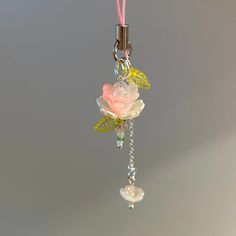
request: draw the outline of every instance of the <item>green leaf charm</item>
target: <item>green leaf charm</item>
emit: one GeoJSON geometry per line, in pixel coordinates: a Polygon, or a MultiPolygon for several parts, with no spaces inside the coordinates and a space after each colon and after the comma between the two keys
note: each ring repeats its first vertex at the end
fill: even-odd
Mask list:
{"type": "Polygon", "coordinates": [[[139,88],[144,89],[148,89],[150,88],[150,84],[148,80],[146,75],[142,72],[133,67],[131,67],[130,70],[129,74],[127,78],[128,83],[131,84],[136,84],[139,88]]]}
{"type": "Polygon", "coordinates": [[[108,132],[113,130],[124,122],[124,121],[120,119],[116,119],[106,116],[102,117],[94,126],[94,129],[99,132],[108,132]]]}

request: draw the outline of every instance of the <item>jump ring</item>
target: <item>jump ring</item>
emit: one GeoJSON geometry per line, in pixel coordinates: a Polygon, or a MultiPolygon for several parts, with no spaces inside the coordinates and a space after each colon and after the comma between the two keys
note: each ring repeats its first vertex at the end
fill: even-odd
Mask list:
{"type": "MultiPolygon", "coordinates": [[[[119,42],[117,39],[116,41],[113,48],[113,57],[115,61],[117,61],[121,58],[118,57],[118,48],[119,42]]],[[[128,56],[131,56],[132,52],[132,46],[130,42],[128,42],[127,46],[128,56]]]]}
{"type": "Polygon", "coordinates": [[[121,58],[121,59],[115,61],[115,65],[114,72],[116,76],[119,80],[124,80],[128,77],[130,70],[131,64],[129,60],[125,58],[121,58]],[[122,72],[122,74],[120,74],[120,73],[120,68],[122,72]]]}

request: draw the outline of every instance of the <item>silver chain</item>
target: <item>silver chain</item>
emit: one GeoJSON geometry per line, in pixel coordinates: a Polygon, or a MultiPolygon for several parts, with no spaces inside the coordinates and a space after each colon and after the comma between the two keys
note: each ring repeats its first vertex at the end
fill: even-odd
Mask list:
{"type": "Polygon", "coordinates": [[[135,151],[134,146],[134,121],[131,119],[129,122],[129,149],[130,147],[129,156],[128,173],[128,178],[129,184],[133,184],[135,183],[136,171],[137,171],[135,165],[135,159],[134,155],[135,151]]]}

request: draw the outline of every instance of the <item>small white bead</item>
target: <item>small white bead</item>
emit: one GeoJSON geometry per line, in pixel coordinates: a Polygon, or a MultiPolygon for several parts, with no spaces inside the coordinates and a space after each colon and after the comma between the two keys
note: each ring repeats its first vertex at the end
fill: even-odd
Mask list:
{"type": "Polygon", "coordinates": [[[140,188],[137,187],[133,185],[126,185],[125,187],[120,189],[120,193],[123,198],[127,201],[132,203],[132,205],[135,203],[140,201],[143,200],[144,195],[144,191],[140,188]]]}

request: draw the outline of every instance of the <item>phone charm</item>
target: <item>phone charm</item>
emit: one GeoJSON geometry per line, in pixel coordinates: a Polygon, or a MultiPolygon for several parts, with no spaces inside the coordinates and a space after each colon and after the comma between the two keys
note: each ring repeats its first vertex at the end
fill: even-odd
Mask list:
{"type": "Polygon", "coordinates": [[[144,108],[145,105],[142,99],[139,99],[139,89],[150,89],[150,84],[145,74],[132,66],[129,59],[132,52],[132,46],[129,40],[129,26],[125,22],[125,11],[126,1],[122,0],[122,9],[120,6],[120,0],[115,0],[119,23],[116,27],[116,41],[113,50],[113,55],[115,63],[114,69],[114,73],[117,80],[114,84],[103,84],[102,95],[97,99],[97,103],[103,116],[94,126],[95,131],[106,132],[114,131],[116,134],[116,146],[120,149],[124,146],[125,136],[126,131],[129,132],[129,147],[128,180],[128,185],[120,189],[120,194],[128,203],[130,209],[134,208],[134,204],[142,200],[144,196],[144,191],[136,186],[135,185],[135,179],[137,170],[135,166],[134,147],[134,119],[138,117],[144,108]]]}

